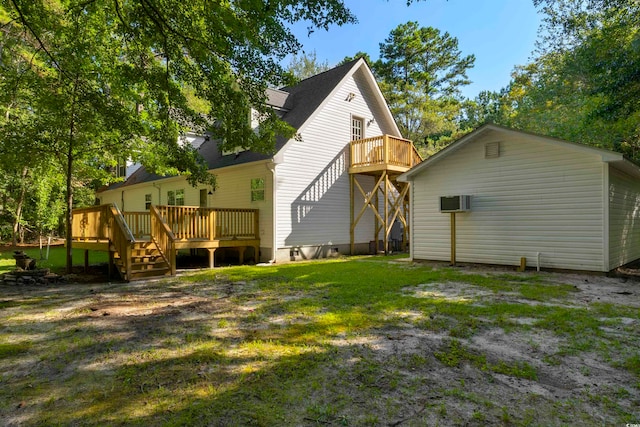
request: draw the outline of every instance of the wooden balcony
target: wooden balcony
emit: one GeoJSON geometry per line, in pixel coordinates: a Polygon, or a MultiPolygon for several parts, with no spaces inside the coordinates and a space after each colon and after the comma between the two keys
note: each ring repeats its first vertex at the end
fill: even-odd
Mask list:
{"type": "Polygon", "coordinates": [[[374,137],[352,141],[350,144],[350,161],[349,174],[368,174],[375,175],[385,171],[390,174],[400,174],[405,172],[415,165],[421,162],[422,159],[412,142],[408,140],[388,135],[383,135],[374,137]]]}
{"type": "Polygon", "coordinates": [[[165,274],[175,274],[175,261],[176,251],[182,249],[209,249],[209,265],[213,268],[213,255],[217,248],[233,248],[237,249],[242,264],[245,250],[250,247],[254,248],[254,257],[257,262],[259,255],[259,211],[255,209],[204,208],[189,206],[151,206],[150,211],[140,212],[120,212],[115,205],[102,205],[80,209],[73,209],[72,243],[74,247],[89,250],[109,251],[115,258],[120,271],[126,280],[131,280],[138,272],[140,277],[150,276],[153,271],[161,271],[165,274]]]}

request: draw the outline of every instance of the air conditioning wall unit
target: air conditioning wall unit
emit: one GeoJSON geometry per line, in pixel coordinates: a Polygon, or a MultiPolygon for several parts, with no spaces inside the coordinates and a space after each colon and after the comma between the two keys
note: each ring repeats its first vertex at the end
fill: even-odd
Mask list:
{"type": "Polygon", "coordinates": [[[451,212],[467,212],[471,210],[471,195],[459,195],[455,196],[440,196],[440,211],[444,213],[451,212]]]}

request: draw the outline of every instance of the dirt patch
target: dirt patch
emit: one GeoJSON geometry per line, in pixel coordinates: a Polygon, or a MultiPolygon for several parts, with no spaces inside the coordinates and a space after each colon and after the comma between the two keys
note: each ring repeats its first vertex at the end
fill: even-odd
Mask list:
{"type": "MultiPolygon", "coordinates": [[[[631,423],[640,411],[639,379],[626,365],[637,362],[640,333],[640,283],[626,279],[554,273],[524,274],[513,279],[569,286],[570,291],[555,299],[529,300],[516,290],[499,290],[458,279],[398,287],[393,296],[400,301],[376,313],[372,328],[354,326],[375,304],[363,307],[330,309],[325,305],[329,296],[314,288],[277,291],[256,281],[166,279],[131,283],[72,283],[43,287],[0,287],[1,350],[0,367],[5,391],[0,393],[0,425],[48,424],[47,412],[72,414],[55,422],[74,425],[91,418],[97,424],[117,424],[126,419],[149,425],[170,421],[199,424],[362,425],[531,425],[565,424],[578,420],[588,425],[631,423]],[[279,405],[284,406],[275,419],[255,419],[261,411],[270,411],[279,405]],[[137,406],[123,418],[112,418],[131,401],[137,406]],[[581,332],[570,327],[578,319],[593,327],[581,332]],[[507,314],[494,315],[495,306],[510,308],[507,314]],[[472,316],[460,314],[472,306],[472,316]]],[[[474,271],[492,277],[492,272],[474,271]]]]}

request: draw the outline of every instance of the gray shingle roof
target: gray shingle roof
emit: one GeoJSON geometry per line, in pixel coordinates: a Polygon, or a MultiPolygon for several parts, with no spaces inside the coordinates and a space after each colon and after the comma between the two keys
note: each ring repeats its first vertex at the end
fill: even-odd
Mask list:
{"type": "MultiPolygon", "coordinates": [[[[334,89],[352,69],[358,60],[357,59],[344,64],[301,81],[294,85],[275,90],[267,90],[268,104],[282,109],[284,113],[282,119],[297,130],[310,118],[334,89]]],[[[248,151],[243,151],[237,154],[222,155],[215,140],[204,141],[198,150],[207,163],[210,170],[240,164],[269,159],[273,157],[272,155],[248,151]]],[[[126,181],[113,184],[103,190],[112,190],[140,183],[154,181],[165,177],[148,172],[144,166],[136,170],[126,181]]],[[[288,140],[281,137],[276,140],[274,154],[281,150],[288,140]]]]}

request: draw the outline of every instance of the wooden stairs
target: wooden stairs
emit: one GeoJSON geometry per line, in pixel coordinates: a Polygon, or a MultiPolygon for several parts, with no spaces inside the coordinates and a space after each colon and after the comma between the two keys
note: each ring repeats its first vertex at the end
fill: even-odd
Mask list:
{"type": "Polygon", "coordinates": [[[114,263],[123,280],[131,281],[151,277],[163,276],[171,274],[171,269],[168,262],[153,241],[134,241],[129,258],[130,271],[128,272],[121,255],[115,248],[111,248],[114,254],[114,263]]]}

